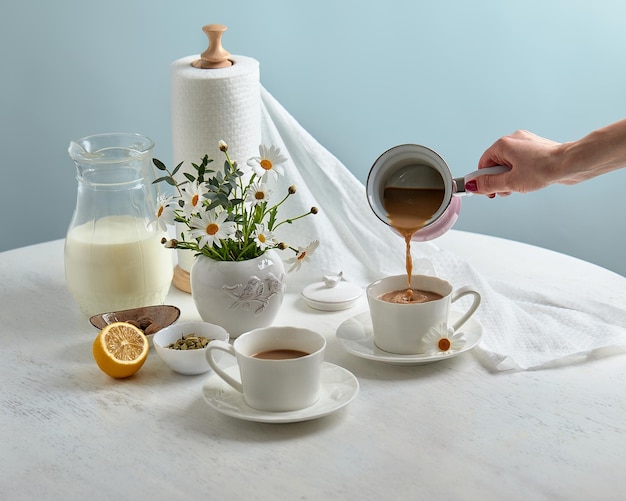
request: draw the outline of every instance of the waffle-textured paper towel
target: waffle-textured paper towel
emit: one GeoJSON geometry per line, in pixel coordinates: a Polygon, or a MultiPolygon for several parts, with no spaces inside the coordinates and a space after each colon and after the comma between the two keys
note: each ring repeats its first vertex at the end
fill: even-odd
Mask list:
{"type": "MultiPolygon", "coordinates": [[[[423,242],[413,246],[414,268],[416,273],[434,274],[448,280],[457,287],[471,285],[481,293],[483,299],[477,315],[484,328],[483,340],[476,349],[484,365],[491,370],[520,370],[546,368],[626,351],[626,278],[622,295],[615,304],[624,304],[621,309],[588,296],[584,291],[548,283],[540,277],[515,282],[488,282],[462,259],[430,242],[423,242]]],[[[306,245],[310,240],[317,239],[321,242],[311,262],[288,277],[289,288],[299,290],[305,284],[320,280],[321,274],[330,271],[343,271],[348,279],[362,285],[386,275],[403,273],[405,256],[391,244],[400,238],[375,217],[368,205],[364,187],[343,164],[312,138],[265,89],[261,88],[262,104],[262,130],[264,143],[279,146],[289,159],[278,193],[295,183],[298,195],[289,198],[291,215],[298,215],[314,205],[319,206],[320,212],[286,228],[283,239],[294,245],[306,245]]]]}
{"type": "MultiPolygon", "coordinates": [[[[228,58],[235,62],[231,67],[212,69],[203,69],[192,66],[193,62],[199,59],[200,55],[193,55],[176,60],[172,65],[171,74],[171,95],[173,166],[184,161],[184,170],[192,172],[191,162],[199,164],[205,154],[215,161],[214,168],[222,168],[223,156],[218,147],[219,140],[225,140],[229,146],[229,152],[233,157],[246,159],[257,154],[261,138],[260,70],[258,61],[246,56],[233,55],[228,58]]],[[[178,265],[188,272],[193,261],[193,252],[181,250],[178,253],[178,265]]]]}

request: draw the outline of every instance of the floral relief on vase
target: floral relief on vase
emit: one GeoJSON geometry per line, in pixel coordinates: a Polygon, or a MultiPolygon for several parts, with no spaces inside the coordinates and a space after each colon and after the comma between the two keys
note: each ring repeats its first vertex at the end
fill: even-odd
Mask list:
{"type": "Polygon", "coordinates": [[[279,279],[271,272],[262,279],[256,276],[251,276],[245,284],[239,283],[235,285],[222,285],[222,290],[233,299],[229,309],[240,308],[247,311],[253,310],[255,315],[259,315],[264,312],[270,302],[271,298],[283,292],[285,287],[285,277],[283,273],[279,279]]]}

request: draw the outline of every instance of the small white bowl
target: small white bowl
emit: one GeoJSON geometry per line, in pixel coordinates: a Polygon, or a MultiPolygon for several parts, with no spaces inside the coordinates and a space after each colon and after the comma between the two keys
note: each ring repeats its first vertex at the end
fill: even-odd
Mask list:
{"type": "Polygon", "coordinates": [[[206,347],[201,349],[183,350],[177,350],[166,347],[174,343],[183,336],[193,334],[206,337],[209,341],[214,340],[218,340],[229,341],[229,334],[222,326],[200,321],[197,322],[182,322],[173,324],[156,332],[153,337],[153,343],[157,353],[163,362],[175,372],[186,375],[194,375],[206,373],[211,369],[206,359],[206,347]]]}

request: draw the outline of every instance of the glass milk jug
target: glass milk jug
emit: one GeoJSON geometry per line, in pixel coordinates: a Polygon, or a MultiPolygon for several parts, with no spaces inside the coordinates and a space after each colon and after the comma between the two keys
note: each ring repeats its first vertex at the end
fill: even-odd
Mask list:
{"type": "Polygon", "coordinates": [[[150,185],[153,142],[147,137],[136,134],[113,133],[89,136],[70,142],[68,151],[77,168],[77,202],[65,241],[65,271],[67,286],[80,308],[87,315],[164,303],[170,285],[173,272],[172,253],[160,243],[165,234],[156,221],[154,191],[150,185]]]}

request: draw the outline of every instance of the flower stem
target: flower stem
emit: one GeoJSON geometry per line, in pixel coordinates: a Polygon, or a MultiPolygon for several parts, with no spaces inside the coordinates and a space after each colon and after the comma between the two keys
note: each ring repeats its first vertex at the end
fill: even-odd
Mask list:
{"type": "Polygon", "coordinates": [[[271,211],[276,209],[281,205],[288,199],[291,194],[289,192],[284,198],[273,206],[266,210],[265,211],[263,214],[262,218],[263,218],[271,211]]]}
{"type": "Polygon", "coordinates": [[[302,219],[312,213],[310,211],[296,217],[284,220],[277,224],[276,224],[274,228],[277,228],[283,224],[288,223],[290,224],[297,220],[302,219]]]}

